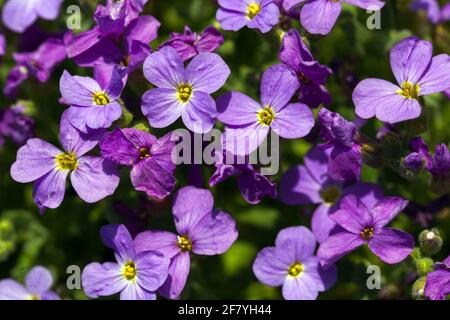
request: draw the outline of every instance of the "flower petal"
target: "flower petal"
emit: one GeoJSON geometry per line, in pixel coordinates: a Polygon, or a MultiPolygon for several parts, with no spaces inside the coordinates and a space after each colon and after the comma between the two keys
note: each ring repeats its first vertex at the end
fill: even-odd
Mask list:
{"type": "Polygon", "coordinates": [[[133,301],[138,300],[156,300],[156,294],[153,292],[148,291],[143,288],[137,283],[132,282],[128,282],[126,286],[123,290],[120,295],[120,299],[123,300],[129,300],[133,301]]]}
{"type": "Polygon", "coordinates": [[[345,255],[354,250],[366,242],[358,235],[346,232],[341,232],[330,236],[320,245],[317,252],[317,256],[320,260],[322,266],[326,267],[330,265],[338,260],[345,255]]]}
{"type": "Polygon", "coordinates": [[[97,82],[91,78],[87,77],[73,76],[65,70],[60,80],[60,91],[65,103],[72,106],[77,106],[84,107],[95,106],[93,98],[93,94],[96,92],[102,92],[101,88],[97,82]]]}
{"type": "Polygon", "coordinates": [[[293,277],[287,276],[283,284],[282,291],[283,298],[287,300],[316,300],[319,292],[317,285],[314,279],[305,274],[305,275],[298,277],[293,277]]]}
{"type": "Polygon", "coordinates": [[[253,171],[247,171],[238,176],[238,184],[241,194],[248,203],[252,204],[256,204],[260,202],[264,196],[269,196],[275,199],[277,195],[276,184],[271,182],[267,177],[257,172],[253,171]]]}
{"type": "Polygon", "coordinates": [[[30,295],[30,294],[24,286],[17,282],[11,279],[5,279],[0,281],[0,300],[27,300],[27,299],[30,295]]]}
{"type": "Polygon", "coordinates": [[[190,256],[188,252],[182,252],[172,258],[169,268],[169,275],[167,279],[163,285],[158,291],[161,295],[167,298],[171,299],[175,299],[180,296],[184,288],[189,274],[190,266],[190,256]]]}
{"type": "Polygon", "coordinates": [[[421,113],[421,106],[416,99],[406,99],[402,95],[398,94],[382,101],[386,106],[379,105],[376,110],[376,117],[380,120],[392,124],[397,123],[403,121],[414,119],[419,117],[421,113]]]}
{"type": "Polygon", "coordinates": [[[16,0],[12,1],[7,1],[4,5],[2,9],[2,20],[4,25],[11,30],[19,33],[23,32],[36,21],[37,15],[35,9],[35,2],[28,0],[16,0]]]}
{"type": "Polygon", "coordinates": [[[414,248],[414,238],[409,234],[397,229],[387,228],[383,228],[380,232],[376,233],[374,237],[369,242],[369,247],[375,255],[376,255],[383,261],[389,264],[395,264],[400,262],[407,258],[414,248]]]}
{"type": "Polygon", "coordinates": [[[45,292],[49,290],[53,282],[52,274],[45,268],[41,266],[36,266],[30,270],[30,272],[26,275],[25,282],[26,286],[30,293],[30,294],[39,296],[45,292]]]}
{"type": "Polygon", "coordinates": [[[88,297],[95,298],[102,296],[109,296],[117,293],[123,290],[127,285],[126,279],[122,273],[122,266],[116,263],[107,262],[102,264],[96,263],[90,263],[83,269],[82,276],[82,284],[84,292],[88,297]]]}
{"type": "Polygon", "coordinates": [[[166,281],[168,274],[168,270],[170,262],[170,258],[166,257],[161,253],[157,251],[146,251],[138,254],[135,259],[135,263],[137,271],[137,283],[145,290],[153,292],[157,290],[166,281]]]}
{"type": "Polygon", "coordinates": [[[147,80],[156,86],[160,88],[172,89],[177,87],[180,84],[186,82],[185,72],[182,59],[181,59],[176,50],[170,47],[163,47],[157,52],[151,54],[144,62],[144,74],[147,80]]]}
{"type": "Polygon", "coordinates": [[[418,95],[427,95],[444,91],[445,90],[450,87],[450,56],[446,54],[441,54],[432,58],[429,68],[419,81],[420,90],[418,95]]]}
{"type": "Polygon", "coordinates": [[[115,251],[116,258],[118,263],[122,265],[131,260],[132,261],[135,259],[136,253],[133,240],[129,232],[125,226],[120,224],[111,224],[101,227],[100,233],[103,243],[108,247],[115,251]]]}
{"type": "Polygon", "coordinates": [[[208,94],[204,92],[199,91],[195,91],[189,101],[186,105],[182,115],[183,122],[188,129],[196,133],[207,133],[213,128],[217,114],[216,104],[213,98],[208,94]]]}
{"type": "Polygon", "coordinates": [[[221,57],[214,53],[200,53],[190,62],[186,70],[186,79],[193,87],[194,91],[200,91],[211,94],[220,89],[225,83],[230,74],[230,69],[221,57]]]}
{"type": "Polygon", "coordinates": [[[269,127],[260,125],[255,121],[255,123],[251,125],[239,127],[226,127],[223,136],[222,135],[224,149],[234,155],[244,156],[250,154],[258,148],[265,140],[269,132],[269,127]]]}
{"type": "Polygon", "coordinates": [[[431,272],[427,274],[426,282],[424,289],[424,295],[428,298],[432,300],[446,300],[447,295],[450,294],[450,272],[447,270],[436,270],[438,271],[431,272]]]}
{"type": "Polygon", "coordinates": [[[245,13],[232,10],[225,9],[219,8],[217,11],[216,15],[216,19],[220,24],[223,30],[236,31],[238,31],[249,23],[249,20],[245,17],[245,13]]]}
{"type": "Polygon", "coordinates": [[[261,84],[261,102],[264,107],[269,106],[273,108],[276,113],[280,112],[288,103],[298,89],[300,85],[297,77],[293,70],[286,66],[281,64],[272,66],[263,73],[261,84]]]}
{"type": "Polygon", "coordinates": [[[316,241],[315,237],[311,231],[305,227],[300,226],[298,227],[289,227],[281,230],[278,234],[275,243],[277,248],[285,247],[289,244],[292,252],[295,256],[295,261],[300,262],[304,260],[313,255],[316,247],[316,241]]]}
{"type": "Polygon", "coordinates": [[[276,113],[275,118],[271,124],[271,128],[280,136],[287,139],[294,139],[303,137],[309,134],[309,133],[314,126],[314,116],[312,112],[305,104],[299,103],[291,103],[276,113]]]}
{"type": "Polygon", "coordinates": [[[180,252],[180,248],[177,245],[178,240],[178,236],[173,233],[165,231],[155,231],[145,231],[138,234],[134,240],[135,247],[138,254],[142,252],[147,251],[154,250],[163,253],[166,257],[171,258],[178,254],[180,252]]]}
{"type": "Polygon", "coordinates": [[[370,212],[362,201],[354,195],[351,194],[346,196],[340,201],[339,205],[339,209],[331,214],[330,218],[342,227],[348,231],[357,235],[367,227],[372,227],[374,222],[373,223],[373,218],[370,212]]]}
{"type": "Polygon", "coordinates": [[[322,201],[320,194],[321,185],[318,183],[304,166],[299,165],[291,168],[283,174],[280,184],[280,200],[285,203],[291,205],[301,205],[317,203],[321,203],[322,201]]]}
{"type": "Polygon", "coordinates": [[[184,107],[177,98],[175,89],[171,88],[156,88],[145,92],[142,98],[142,104],[141,108],[143,113],[148,119],[151,127],[160,128],[166,127],[175,122],[183,113],[184,107]]]}
{"type": "Polygon", "coordinates": [[[274,25],[276,25],[279,21],[280,12],[277,5],[271,1],[264,1],[269,4],[262,5],[261,11],[249,22],[247,26],[252,29],[256,28],[260,30],[262,33],[266,33],[270,31],[274,25]]]}
{"type": "Polygon", "coordinates": [[[35,203],[37,204],[41,211],[47,208],[53,209],[59,207],[63,200],[65,192],[66,180],[69,170],[65,170],[53,169],[48,173],[40,178],[36,181],[33,187],[33,198],[35,203]]]}
{"type": "Polygon", "coordinates": [[[40,0],[38,5],[35,8],[35,9],[37,13],[42,19],[49,20],[55,20],[57,17],[59,13],[61,5],[62,4],[64,0],[40,0]]]}
{"type": "Polygon", "coordinates": [[[330,206],[327,204],[321,204],[314,212],[312,217],[311,224],[311,228],[318,242],[320,243],[324,242],[330,235],[332,235],[345,230],[334,221],[330,217],[330,206]]]}
{"type": "Polygon", "coordinates": [[[303,7],[300,14],[300,20],[302,25],[309,33],[326,35],[331,31],[337,20],[340,14],[342,6],[340,2],[331,1],[325,0],[318,0],[312,1],[306,3],[303,7]]]}
{"type": "Polygon", "coordinates": [[[398,197],[386,197],[380,201],[373,207],[371,211],[374,221],[376,227],[381,228],[383,227],[396,217],[408,204],[408,201],[398,197]]]}
{"type": "Polygon", "coordinates": [[[271,286],[278,286],[282,285],[286,277],[287,277],[289,268],[295,261],[291,261],[290,256],[285,253],[284,251],[274,247],[266,247],[259,252],[253,264],[253,272],[258,280],[262,283],[271,286]]]}
{"type": "Polygon", "coordinates": [[[256,123],[257,119],[257,112],[261,109],[261,105],[249,97],[239,92],[228,92],[217,98],[218,120],[219,120],[227,125],[238,126],[252,124],[256,123]]]}

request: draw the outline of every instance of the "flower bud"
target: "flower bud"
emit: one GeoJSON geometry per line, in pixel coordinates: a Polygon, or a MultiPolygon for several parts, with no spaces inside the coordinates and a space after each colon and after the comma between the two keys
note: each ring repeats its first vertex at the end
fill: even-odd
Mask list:
{"type": "Polygon", "coordinates": [[[430,230],[427,229],[422,231],[419,236],[419,241],[420,249],[423,255],[430,256],[431,256],[439,252],[442,247],[443,243],[443,241],[437,229],[434,228],[430,230]]]}
{"type": "Polygon", "coordinates": [[[416,260],[416,264],[417,272],[420,276],[424,276],[429,272],[433,271],[433,269],[434,261],[430,258],[424,257],[426,258],[421,258],[416,260]]]}
{"type": "Polygon", "coordinates": [[[420,300],[424,299],[424,289],[426,281],[426,276],[422,276],[415,281],[412,287],[412,297],[418,300],[420,300]]]}

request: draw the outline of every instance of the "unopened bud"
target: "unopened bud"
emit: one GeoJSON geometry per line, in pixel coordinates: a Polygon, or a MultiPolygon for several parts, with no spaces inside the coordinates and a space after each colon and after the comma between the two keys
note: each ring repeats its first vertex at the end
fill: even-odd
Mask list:
{"type": "Polygon", "coordinates": [[[420,249],[423,255],[430,256],[431,256],[439,252],[442,247],[443,243],[443,241],[437,229],[434,228],[430,230],[427,229],[423,231],[419,234],[419,241],[420,249]]]}
{"type": "Polygon", "coordinates": [[[426,281],[426,276],[422,276],[415,281],[412,287],[412,295],[414,299],[420,300],[424,299],[424,289],[426,281]]]}
{"type": "Polygon", "coordinates": [[[433,271],[433,269],[434,261],[430,258],[424,257],[426,258],[421,258],[417,260],[416,259],[416,264],[417,272],[420,276],[424,276],[429,272],[433,271]]]}

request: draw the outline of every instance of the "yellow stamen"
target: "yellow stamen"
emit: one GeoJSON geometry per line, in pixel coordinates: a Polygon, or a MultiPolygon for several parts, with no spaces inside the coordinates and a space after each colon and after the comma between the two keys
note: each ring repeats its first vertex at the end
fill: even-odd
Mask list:
{"type": "Polygon", "coordinates": [[[30,300],[41,300],[41,298],[39,296],[35,295],[30,295],[25,299],[30,300]]]}
{"type": "Polygon", "coordinates": [[[99,106],[103,106],[109,104],[110,102],[108,95],[104,92],[95,92],[93,95],[93,100],[95,104],[99,106]]]}
{"type": "Polygon", "coordinates": [[[186,83],[181,83],[177,88],[177,96],[179,100],[183,103],[187,103],[191,97],[192,95],[192,87],[190,84],[186,83]]]}
{"type": "Polygon", "coordinates": [[[261,6],[257,3],[255,2],[253,2],[249,4],[247,8],[247,16],[249,19],[253,19],[261,10],[261,6]]]}
{"type": "Polygon", "coordinates": [[[301,276],[304,270],[304,268],[302,264],[298,262],[297,262],[293,264],[292,264],[289,269],[288,272],[291,277],[296,277],[301,276]]]}
{"type": "Polygon", "coordinates": [[[187,252],[192,250],[192,243],[187,236],[178,236],[178,240],[177,245],[181,250],[183,252],[187,252]]]}
{"type": "Polygon", "coordinates": [[[145,158],[150,157],[151,153],[150,155],[150,150],[147,148],[144,147],[139,149],[140,158],[141,160],[145,158]]]}
{"type": "Polygon", "coordinates": [[[397,93],[403,96],[408,99],[418,99],[418,97],[420,90],[420,86],[417,84],[414,85],[410,82],[407,81],[403,83],[401,87],[401,90],[397,90],[397,93]]]}
{"type": "Polygon", "coordinates": [[[374,228],[372,227],[367,227],[361,232],[360,233],[361,238],[362,238],[367,241],[371,239],[373,237],[374,233],[374,228]]]}
{"type": "Polygon", "coordinates": [[[266,107],[258,111],[257,116],[258,122],[263,125],[270,126],[273,121],[275,118],[275,113],[273,109],[269,106],[266,106],[266,107]]]}
{"type": "Polygon", "coordinates": [[[137,274],[137,270],[135,265],[133,261],[130,261],[126,263],[123,270],[123,274],[126,279],[130,281],[134,280],[136,278],[137,274]]]}
{"type": "Polygon", "coordinates": [[[72,170],[70,171],[76,170],[78,163],[77,159],[76,154],[72,152],[67,152],[69,153],[63,153],[56,156],[55,161],[57,165],[58,169],[63,170],[72,170]]]}

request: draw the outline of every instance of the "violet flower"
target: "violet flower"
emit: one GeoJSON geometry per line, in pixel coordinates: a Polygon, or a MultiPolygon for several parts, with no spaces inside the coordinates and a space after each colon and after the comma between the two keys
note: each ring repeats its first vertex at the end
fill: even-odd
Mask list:
{"type": "Polygon", "coordinates": [[[50,290],[53,282],[53,278],[50,272],[45,268],[41,266],[34,266],[25,277],[25,286],[12,279],[6,279],[0,280],[0,300],[60,300],[59,296],[54,292],[50,290]]]}
{"type": "Polygon", "coordinates": [[[261,83],[261,104],[240,92],[228,92],[221,96],[217,101],[219,114],[218,119],[225,124],[224,143],[224,148],[235,155],[246,155],[255,151],[266,138],[269,133],[270,129],[283,138],[294,139],[306,136],[314,125],[314,118],[312,112],[304,103],[290,103],[291,99],[300,86],[298,79],[294,72],[286,66],[279,64],[271,67],[263,73],[261,83]]]}
{"type": "Polygon", "coordinates": [[[430,154],[428,147],[422,137],[418,137],[410,140],[410,148],[414,151],[405,157],[404,162],[405,166],[406,166],[412,170],[417,171],[424,166],[426,170],[430,172],[434,176],[440,178],[444,178],[450,177],[450,153],[447,145],[443,143],[436,146],[434,156],[430,154]]]}
{"type": "Polygon", "coordinates": [[[119,183],[119,179],[117,167],[113,162],[99,157],[88,156],[84,155],[97,145],[100,132],[93,132],[89,135],[82,134],[71,125],[66,111],[61,117],[60,130],[60,139],[64,152],[54,146],[38,138],[29,139],[25,145],[18,150],[16,162],[11,166],[11,177],[16,181],[22,183],[34,182],[33,191],[33,199],[43,213],[46,208],[57,208],[64,199],[66,180],[69,173],[72,185],[80,198],[89,203],[94,203],[114,193],[119,183]]]}
{"type": "Polygon", "coordinates": [[[445,300],[450,293],[450,255],[444,261],[440,263],[436,263],[434,266],[434,271],[428,273],[427,276],[424,289],[424,295],[432,300],[445,300]]]}
{"type": "Polygon", "coordinates": [[[428,20],[433,24],[437,24],[446,22],[446,21],[450,20],[450,4],[448,3],[444,6],[443,6],[441,10],[438,0],[415,0],[411,5],[411,9],[415,11],[425,11],[427,15],[428,20]]]}
{"type": "Polygon", "coordinates": [[[7,0],[2,9],[2,19],[5,26],[11,30],[18,33],[22,33],[39,18],[47,20],[55,20],[59,13],[63,0],[7,0]]]}
{"type": "Polygon", "coordinates": [[[82,285],[85,293],[88,297],[97,298],[100,296],[109,296],[120,292],[120,300],[155,300],[156,296],[155,292],[164,282],[168,275],[168,268],[170,260],[157,251],[142,251],[138,253],[132,238],[125,226],[121,225],[108,225],[101,228],[100,233],[104,244],[108,247],[114,250],[117,263],[113,262],[106,262],[102,264],[94,262],[87,265],[82,272],[82,285]]]}
{"type": "Polygon", "coordinates": [[[354,250],[362,245],[367,243],[371,251],[376,255],[384,262],[390,264],[395,264],[404,260],[413,251],[414,245],[414,238],[409,234],[397,229],[384,227],[393,219],[407,206],[408,201],[397,197],[387,197],[377,203],[374,207],[370,209],[359,199],[355,196],[350,194],[341,200],[340,209],[329,216],[344,230],[327,238],[320,246],[317,254],[323,266],[325,266],[335,262],[345,255],[354,250]]]}
{"type": "Polygon", "coordinates": [[[31,117],[27,116],[24,112],[25,107],[21,105],[17,105],[4,109],[0,109],[0,145],[4,144],[2,141],[4,137],[10,137],[13,142],[19,146],[23,145],[26,141],[34,136],[34,121],[31,117]]]}
{"type": "Polygon", "coordinates": [[[339,225],[330,218],[330,214],[339,209],[341,199],[350,194],[358,197],[370,210],[379,201],[383,198],[383,191],[379,185],[367,183],[359,183],[350,185],[334,180],[328,173],[329,151],[324,150],[320,147],[315,147],[308,152],[304,158],[304,165],[294,166],[284,173],[280,182],[280,200],[289,205],[302,205],[315,204],[319,205],[315,210],[312,217],[311,224],[312,230],[318,242],[321,243],[329,236],[343,230],[339,225]]]}
{"type": "Polygon", "coordinates": [[[183,62],[176,50],[171,47],[164,47],[147,58],[144,64],[144,74],[148,81],[157,87],[146,92],[142,98],[142,112],[148,119],[151,126],[157,128],[163,128],[172,124],[181,116],[186,127],[196,133],[205,133],[211,130],[214,125],[217,112],[216,104],[211,95],[224,85],[230,73],[229,68],[219,55],[212,53],[202,53],[193,58],[185,70],[183,62]]]}
{"type": "Polygon", "coordinates": [[[219,6],[220,6],[216,14],[216,19],[224,30],[237,31],[246,26],[253,29],[257,28],[263,33],[270,31],[274,25],[276,25],[279,21],[280,12],[278,6],[271,0],[218,0],[219,6]]]}
{"type": "Polygon", "coordinates": [[[298,33],[295,29],[291,29],[282,37],[282,45],[279,56],[281,62],[289,67],[297,74],[300,84],[300,94],[299,101],[307,105],[312,108],[315,108],[322,104],[327,105],[331,104],[331,96],[326,87],[325,86],[328,76],[332,74],[332,70],[326,66],[315,61],[309,49],[305,44],[298,33]]]}
{"type": "Polygon", "coordinates": [[[277,236],[275,243],[275,247],[266,247],[259,252],[253,264],[253,271],[257,279],[264,284],[271,286],[282,286],[282,294],[284,299],[289,300],[315,300],[320,292],[326,291],[333,286],[337,278],[337,271],[336,266],[332,265],[325,269],[320,265],[319,260],[314,254],[316,246],[316,241],[314,235],[304,226],[286,228],[280,231],[277,236]]]}
{"type": "Polygon", "coordinates": [[[5,55],[6,54],[7,46],[6,40],[5,36],[1,33],[0,34],[0,57],[5,55]]]}
{"type": "Polygon", "coordinates": [[[390,54],[391,67],[399,86],[382,79],[367,79],[360,82],[353,92],[353,101],[356,107],[356,114],[364,119],[375,117],[383,122],[394,123],[417,118],[421,115],[421,106],[418,100],[420,96],[441,92],[450,87],[450,55],[442,54],[432,57],[433,46],[431,42],[422,40],[416,37],[409,37],[402,40],[393,47],[390,54]]]}
{"type": "Polygon", "coordinates": [[[175,49],[178,53],[183,61],[189,60],[197,55],[202,52],[213,52],[224,43],[224,39],[221,33],[215,28],[211,26],[205,29],[202,33],[198,34],[194,32],[186,25],[183,33],[171,33],[169,40],[163,43],[160,47],[169,46],[175,49]]]}
{"type": "Polygon", "coordinates": [[[180,189],[174,199],[173,212],[177,234],[164,231],[146,231],[139,234],[135,239],[136,252],[138,253],[149,250],[158,250],[171,260],[169,268],[169,275],[165,283],[158,291],[164,297],[174,299],[180,296],[187,281],[190,267],[191,252],[200,255],[215,255],[224,253],[234,243],[238,236],[235,223],[232,217],[227,213],[213,208],[214,202],[213,196],[209,190],[188,186],[180,189]]]}
{"type": "Polygon", "coordinates": [[[147,195],[162,199],[171,193],[175,185],[175,181],[174,173],[176,166],[172,161],[172,151],[175,146],[175,141],[171,140],[172,133],[168,133],[163,137],[159,139],[147,132],[141,130],[130,128],[123,129],[117,128],[112,132],[105,134],[100,144],[101,156],[119,164],[132,167],[130,175],[133,186],[136,190],[145,192],[147,195]]]}

